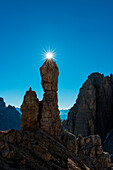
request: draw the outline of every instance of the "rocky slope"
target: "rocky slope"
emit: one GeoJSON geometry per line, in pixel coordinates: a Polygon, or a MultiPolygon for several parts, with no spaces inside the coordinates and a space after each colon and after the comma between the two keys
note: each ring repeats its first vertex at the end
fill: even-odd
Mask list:
{"type": "Polygon", "coordinates": [[[0,98],[0,130],[5,130],[14,129],[18,130],[22,129],[20,127],[20,121],[21,117],[19,112],[17,111],[15,107],[8,105],[10,106],[6,107],[5,103],[3,99],[4,98],[0,98]]]}
{"type": "Polygon", "coordinates": [[[65,132],[62,133],[60,138],[61,139],[57,140],[51,136],[48,135],[41,130],[40,129],[36,131],[22,131],[12,130],[1,132],[0,133],[0,169],[5,170],[54,170],[86,170],[93,169],[102,170],[109,169],[112,165],[110,162],[110,157],[108,153],[104,153],[102,149],[101,148],[101,141],[99,136],[90,136],[86,138],[82,138],[82,137],[77,138],[73,135],[69,133],[65,132]]]}
{"type": "Polygon", "coordinates": [[[113,129],[113,77],[112,73],[109,78],[109,76],[103,77],[105,76],[103,74],[95,73],[92,74],[91,74],[83,85],[79,92],[79,94],[76,103],[70,110],[68,114],[67,125],[68,130],[72,133],[76,135],[81,134],[84,136],[92,135],[95,134],[99,134],[101,137],[102,141],[104,141],[105,137],[110,130],[113,129]]]}

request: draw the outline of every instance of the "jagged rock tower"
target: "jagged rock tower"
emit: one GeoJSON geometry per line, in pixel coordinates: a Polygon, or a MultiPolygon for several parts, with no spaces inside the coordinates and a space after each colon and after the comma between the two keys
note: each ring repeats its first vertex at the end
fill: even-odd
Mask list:
{"type": "Polygon", "coordinates": [[[36,93],[34,90],[33,92],[31,88],[29,88],[29,91],[27,91],[24,97],[24,100],[21,106],[22,117],[21,120],[21,128],[24,130],[35,130],[39,128],[39,123],[38,119],[39,113],[39,99],[38,101],[36,93]]]}
{"type": "Polygon", "coordinates": [[[44,93],[43,101],[40,102],[37,98],[36,92],[31,90],[31,87],[25,94],[23,103],[21,107],[22,114],[21,123],[21,128],[24,130],[36,130],[39,128],[40,128],[47,133],[55,137],[60,135],[62,131],[61,120],[59,115],[58,104],[57,92],[58,88],[57,89],[58,81],[58,74],[59,76],[58,68],[56,64],[53,60],[54,59],[46,59],[46,60],[43,65],[40,69],[42,81],[41,82],[44,92],[44,93]]]}
{"type": "Polygon", "coordinates": [[[57,88],[58,82],[58,77],[59,73],[58,68],[56,64],[53,60],[54,59],[46,59],[46,60],[40,69],[42,81],[41,82],[44,92],[43,103],[41,115],[41,129],[42,129],[49,134],[53,136],[57,136],[61,134],[62,130],[61,124],[61,120],[59,115],[58,104],[58,99],[57,94],[58,86],[57,88]]]}

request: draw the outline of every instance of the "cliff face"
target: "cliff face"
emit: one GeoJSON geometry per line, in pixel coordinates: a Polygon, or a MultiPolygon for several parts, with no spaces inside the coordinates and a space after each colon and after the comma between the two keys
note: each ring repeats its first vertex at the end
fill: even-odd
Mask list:
{"type": "Polygon", "coordinates": [[[98,134],[101,136],[102,142],[105,138],[105,137],[109,131],[113,128],[113,81],[113,75],[111,74],[110,76],[104,77],[104,75],[97,73],[92,73],[88,78],[88,79],[83,85],[79,92],[79,94],[76,103],[70,110],[68,114],[67,125],[68,130],[72,133],[76,135],[81,134],[84,136],[86,136],[94,134],[98,134]]]}
{"type": "Polygon", "coordinates": [[[6,107],[5,102],[4,103],[3,98],[0,98],[0,130],[5,130],[14,129],[18,130],[22,129],[20,127],[20,118],[21,118],[20,114],[16,109],[16,108],[9,105],[10,106],[6,107]]]}

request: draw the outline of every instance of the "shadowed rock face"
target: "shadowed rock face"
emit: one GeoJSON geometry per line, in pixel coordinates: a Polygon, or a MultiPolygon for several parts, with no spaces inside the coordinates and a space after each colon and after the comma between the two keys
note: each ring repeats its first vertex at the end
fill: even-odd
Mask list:
{"type": "Polygon", "coordinates": [[[21,129],[20,124],[20,120],[21,116],[19,112],[17,111],[15,107],[8,105],[10,106],[6,107],[5,103],[3,99],[4,98],[0,98],[0,130],[4,131],[5,130],[14,129],[19,130],[21,129]]]}
{"type": "Polygon", "coordinates": [[[21,108],[22,115],[21,122],[21,128],[24,130],[34,130],[38,128],[39,126],[39,122],[38,118],[39,114],[39,99],[38,101],[37,96],[34,90],[33,92],[30,87],[29,91],[27,91],[25,97],[24,95],[24,100],[22,105],[21,108]]]}
{"type": "Polygon", "coordinates": [[[87,81],[85,82],[80,90],[76,103],[70,110],[68,114],[67,125],[68,130],[72,133],[76,135],[81,134],[84,136],[86,136],[94,134],[98,134],[101,136],[102,142],[105,138],[105,137],[109,131],[113,128],[113,122],[112,124],[113,118],[113,75],[111,74],[110,76],[104,77],[104,75],[98,73],[94,73],[89,76],[87,81]]]}
{"type": "Polygon", "coordinates": [[[0,108],[4,108],[5,107],[5,103],[3,99],[3,98],[0,97],[0,108]]]}
{"type": "Polygon", "coordinates": [[[58,68],[55,62],[51,59],[52,60],[46,60],[43,65],[40,69],[42,81],[41,82],[43,88],[45,93],[44,92],[43,100],[43,104],[41,116],[41,129],[42,129],[49,134],[54,136],[55,134],[56,136],[60,135],[61,131],[62,131],[61,122],[59,114],[58,105],[58,100],[57,93],[58,87],[57,89],[58,81],[58,77],[59,71],[58,73],[58,68]]]}

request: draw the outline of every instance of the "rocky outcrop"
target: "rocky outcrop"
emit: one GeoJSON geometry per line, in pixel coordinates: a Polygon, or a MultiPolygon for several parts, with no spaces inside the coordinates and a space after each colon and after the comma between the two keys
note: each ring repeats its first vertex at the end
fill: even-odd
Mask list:
{"type": "Polygon", "coordinates": [[[105,170],[109,169],[112,165],[110,162],[110,159],[109,154],[103,152],[100,146],[101,142],[100,137],[98,136],[90,136],[86,138],[81,137],[77,138],[73,135],[69,133],[64,132],[61,136],[60,142],[45,133],[41,130],[33,131],[22,131],[10,130],[8,131],[0,132],[0,169],[5,170],[17,170],[21,169],[28,170],[38,170],[36,169],[42,170],[40,169],[49,170],[59,170],[76,170],[74,169],[83,170],[91,170],[89,169],[105,170]]]}
{"type": "Polygon", "coordinates": [[[82,162],[81,160],[77,160],[75,156],[69,151],[60,143],[55,140],[51,137],[46,134],[42,131],[39,130],[35,132],[25,131],[19,131],[9,130],[11,131],[0,132],[0,169],[5,170],[17,170],[21,169],[28,170],[42,170],[40,169],[46,170],[61,169],[65,170],[70,169],[71,166],[73,170],[75,166],[77,168],[82,169],[83,166],[84,170],[88,169],[87,168],[82,162]]]}
{"type": "Polygon", "coordinates": [[[99,134],[101,137],[102,141],[104,141],[105,137],[110,130],[113,129],[113,82],[113,77],[112,73],[109,78],[109,76],[104,77],[104,74],[94,73],[88,77],[88,79],[83,85],[79,92],[79,94],[76,103],[70,110],[68,114],[67,125],[67,129],[72,133],[76,135],[83,134],[81,135],[85,136],[96,134],[99,134]]]}
{"type": "Polygon", "coordinates": [[[28,92],[27,90],[25,97],[24,95],[24,100],[21,106],[22,117],[21,120],[21,128],[24,130],[35,130],[39,128],[39,119],[38,121],[39,117],[39,99],[38,101],[37,96],[34,90],[33,92],[31,88],[30,87],[28,92]]]}
{"type": "Polygon", "coordinates": [[[47,133],[53,136],[58,136],[60,135],[62,131],[61,122],[59,114],[58,105],[58,100],[57,93],[58,87],[57,89],[58,81],[58,74],[59,76],[58,68],[55,62],[54,62],[52,58],[51,60],[46,60],[43,65],[40,69],[42,81],[41,82],[44,92],[43,102],[41,116],[41,129],[42,129],[47,133]]]}
{"type": "Polygon", "coordinates": [[[16,109],[15,107],[9,105],[7,108],[6,105],[3,99],[3,98],[0,97],[0,130],[4,131],[5,130],[14,129],[19,130],[21,129],[20,124],[21,115],[20,114],[16,109]]]}
{"type": "Polygon", "coordinates": [[[82,137],[80,134],[76,139],[76,136],[68,132],[64,131],[61,136],[61,141],[65,147],[73,153],[78,157],[86,162],[87,166],[91,168],[92,169],[102,170],[105,168],[109,169],[112,165],[113,166],[111,163],[111,159],[109,153],[103,151],[103,150],[101,146],[101,140],[99,135],[93,135],[85,137],[82,137]]]}

